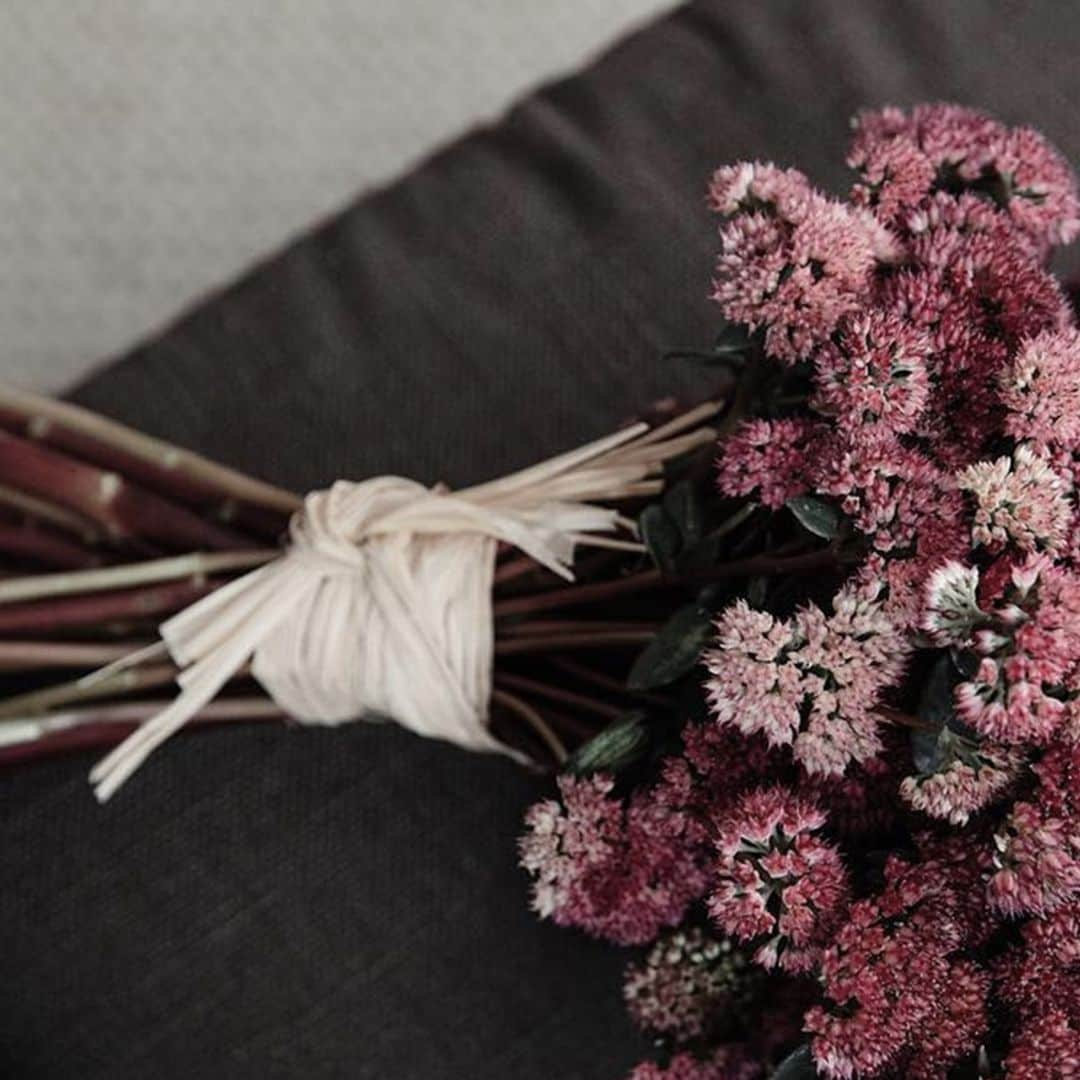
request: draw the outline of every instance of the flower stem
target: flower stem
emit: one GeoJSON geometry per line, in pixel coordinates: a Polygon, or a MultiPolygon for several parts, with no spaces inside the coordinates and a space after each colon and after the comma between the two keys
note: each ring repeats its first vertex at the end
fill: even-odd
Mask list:
{"type": "Polygon", "coordinates": [[[566,761],[568,754],[566,747],[536,709],[516,695],[496,687],[492,691],[492,700],[504,706],[524,720],[536,733],[550,750],[556,761],[560,765],[566,761]]]}
{"type": "Polygon", "coordinates": [[[621,708],[580,693],[548,685],[540,681],[507,672],[498,672],[495,677],[496,685],[520,691],[561,703],[609,719],[617,718],[625,711],[621,708]]]}
{"type": "Polygon", "coordinates": [[[843,562],[843,554],[829,548],[781,558],[772,554],[754,556],[716,565],[705,571],[682,577],[670,577],[653,568],[612,581],[570,586],[538,594],[507,598],[494,602],[495,617],[529,614],[537,611],[595,603],[658,588],[700,585],[735,577],[771,576],[835,568],[843,562]]]}

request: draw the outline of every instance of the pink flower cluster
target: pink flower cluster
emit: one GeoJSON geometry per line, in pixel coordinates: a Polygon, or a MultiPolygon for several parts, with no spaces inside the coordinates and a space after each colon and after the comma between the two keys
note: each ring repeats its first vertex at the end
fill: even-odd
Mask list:
{"type": "Polygon", "coordinates": [[[950,563],[939,569],[931,580],[922,627],[940,643],[965,656],[975,671],[955,688],[956,711],[967,724],[987,738],[1011,745],[1030,744],[1044,746],[1063,732],[1071,737],[1075,710],[1066,689],[1080,679],[1080,576],[1071,570],[1052,564],[1046,556],[1037,556],[1021,562],[1006,561],[996,569],[1009,571],[1005,582],[994,584],[1000,573],[989,573],[980,599],[978,570],[950,563]]]}
{"type": "Polygon", "coordinates": [[[947,858],[927,858],[911,865],[893,857],[885,868],[886,885],[879,895],[853,904],[849,918],[825,952],[820,969],[825,1001],[807,1012],[806,1026],[813,1036],[812,1049],[820,1074],[843,1080],[895,1071],[912,1078],[944,1077],[949,1068],[974,1050],[988,1027],[989,974],[959,955],[975,942],[985,913],[962,888],[966,884],[947,858]]]}
{"type": "Polygon", "coordinates": [[[841,775],[850,763],[867,761],[881,749],[878,718],[874,710],[882,689],[896,681],[903,670],[907,647],[899,628],[884,612],[878,600],[878,584],[844,588],[834,599],[830,615],[813,605],[802,608],[786,621],[737,601],[717,621],[716,647],[704,656],[710,676],[706,692],[716,721],[749,734],[762,733],[772,746],[791,746],[794,758],[811,775],[841,775]]]}
{"type": "Polygon", "coordinates": [[[678,924],[690,902],[703,894],[708,880],[702,855],[703,832],[693,817],[643,793],[631,799],[628,805],[612,795],[613,783],[610,777],[598,776],[585,779],[561,778],[562,804],[551,799],[532,806],[526,818],[527,831],[520,843],[521,864],[536,877],[533,896],[535,911],[561,925],[576,926],[620,944],[640,944],[653,940],[662,929],[678,924]]]}
{"type": "Polygon", "coordinates": [[[710,1052],[706,1058],[700,1058],[688,1052],[676,1054],[665,1068],[649,1061],[637,1066],[630,1075],[629,1080],[762,1080],[763,1072],[761,1064],[746,1056],[738,1047],[724,1046],[710,1052]]]}
{"type": "Polygon", "coordinates": [[[709,194],[710,205],[725,219],[720,232],[721,249],[713,295],[729,320],[765,330],[767,348],[771,354],[790,363],[807,357],[831,335],[844,315],[856,309],[879,259],[891,256],[894,246],[892,238],[873,216],[830,199],[815,191],[802,173],[758,163],[744,163],[719,169],[712,179],[709,194]]]}
{"type": "Polygon", "coordinates": [[[994,972],[997,993],[1014,1018],[1015,1033],[1006,1063],[1009,1076],[1029,1080],[1051,1076],[1067,1077],[1080,1075],[1080,908],[1074,906],[1062,909],[1044,919],[1030,920],[1023,928],[1021,943],[1013,946],[997,961],[994,972]]]}
{"type": "Polygon", "coordinates": [[[727,1011],[732,1010],[740,993],[748,962],[744,954],[727,939],[714,937],[693,926],[664,934],[658,939],[642,962],[630,965],[624,981],[624,996],[629,1013],[637,1025],[645,1032],[665,1036],[682,1043],[707,1035],[727,1011]]]}
{"type": "Polygon", "coordinates": [[[667,1065],[642,1064],[630,1080],[741,1080],[768,1075],[799,1040],[818,1075],[836,1080],[934,1080],[960,1074],[1027,1080],[1080,1075],[1080,326],[1046,262],[1051,247],[1080,235],[1080,198],[1072,170],[1041,135],[954,105],[929,105],[860,115],[848,159],[858,175],[847,202],[824,196],[798,171],[745,162],[717,170],[708,197],[721,222],[713,295],[726,319],[750,330],[738,416],[719,445],[717,481],[722,512],[748,521],[739,558],[759,542],[777,556],[771,579],[717,605],[714,638],[703,654],[705,718],[683,725],[681,746],[654,761],[645,783],[622,792],[610,776],[561,780],[562,800],[533,807],[521,848],[540,914],[619,943],[655,944],[627,975],[626,1001],[639,1027],[664,1044],[667,1065]],[[824,557],[817,576],[783,569],[787,550],[824,557]],[[737,1044],[716,1020],[737,1001],[747,1016],[737,1044]]]}
{"type": "Polygon", "coordinates": [[[1043,249],[1052,244],[1068,243],[1080,232],[1080,208],[1076,180],[1067,162],[1038,132],[1026,127],[1010,128],[979,111],[957,105],[937,104],[917,106],[909,115],[893,107],[859,116],[847,162],[861,174],[852,194],[855,204],[872,208],[880,221],[900,224],[925,211],[937,192],[953,195],[976,191],[993,201],[1015,231],[1043,249]]]}
{"type": "Polygon", "coordinates": [[[715,840],[718,856],[714,886],[707,903],[711,917],[726,933],[743,942],[761,941],[754,958],[767,969],[776,967],[796,973],[813,969],[821,950],[843,918],[850,897],[847,873],[838,849],[820,836],[827,816],[809,800],[783,788],[775,787],[747,793],[718,824],[715,840]]]}

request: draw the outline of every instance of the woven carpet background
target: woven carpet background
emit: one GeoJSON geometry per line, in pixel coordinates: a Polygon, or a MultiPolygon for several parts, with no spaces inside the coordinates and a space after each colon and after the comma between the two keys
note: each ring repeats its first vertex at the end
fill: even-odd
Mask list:
{"type": "MultiPolygon", "coordinates": [[[[701,196],[711,167],[742,155],[794,162],[828,185],[840,188],[846,118],[858,105],[945,97],[981,104],[1013,121],[1033,121],[1080,161],[1078,11],[1053,3],[841,2],[740,4],[700,0],[627,41],[583,74],[530,98],[496,126],[460,142],[390,189],[360,201],[77,391],[77,400],[298,489],[386,470],[456,484],[488,476],[602,432],[662,392],[697,392],[701,373],[660,364],[662,348],[708,341],[717,317],[705,297],[715,239],[701,196]]],[[[344,732],[241,731],[174,739],[105,810],[90,799],[83,757],[18,770],[0,783],[0,832],[5,874],[0,915],[0,1074],[22,1078],[336,1077],[413,1080],[595,1080],[621,1076],[646,1049],[622,1015],[618,977],[625,955],[533,921],[513,848],[522,809],[546,787],[502,761],[473,757],[389,729],[357,725],[344,732]]]]}

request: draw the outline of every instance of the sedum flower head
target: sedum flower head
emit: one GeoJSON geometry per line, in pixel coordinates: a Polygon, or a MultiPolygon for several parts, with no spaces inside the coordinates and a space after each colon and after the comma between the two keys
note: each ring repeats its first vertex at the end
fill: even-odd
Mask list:
{"type": "Polygon", "coordinates": [[[1067,163],[1042,135],[1026,127],[1009,128],[980,111],[952,104],[919,105],[909,115],[893,107],[859,116],[848,162],[861,173],[854,194],[858,202],[871,206],[888,221],[916,209],[939,191],[958,197],[972,192],[994,207],[1011,227],[1042,247],[1069,242],[1080,230],[1080,206],[1075,178],[1067,163]]]}
{"type": "Polygon", "coordinates": [[[785,788],[775,787],[747,793],[718,825],[716,840],[717,857],[715,883],[707,904],[711,917],[725,932],[742,941],[759,943],[753,958],[764,967],[799,972],[812,969],[824,945],[843,916],[849,897],[847,874],[838,850],[820,835],[826,816],[810,801],[785,788]]]}
{"type": "Polygon", "coordinates": [[[718,466],[718,485],[721,492],[730,497],[753,495],[765,506],[778,509],[791,497],[805,493],[810,488],[809,473],[814,448],[820,437],[820,426],[811,421],[799,418],[773,421],[759,420],[746,420],[722,443],[718,466]]]}
{"type": "Polygon", "coordinates": [[[765,1074],[763,1065],[749,1056],[743,1048],[737,1045],[718,1047],[711,1051],[706,1058],[700,1058],[687,1052],[676,1054],[665,1067],[649,1062],[638,1065],[629,1076],[628,1080],[762,1080],[765,1074]]]}
{"type": "Polygon", "coordinates": [[[936,758],[932,770],[903,778],[900,788],[901,797],[914,809],[934,818],[959,826],[966,825],[970,817],[1007,793],[1016,781],[1024,761],[1023,755],[1014,749],[961,735],[946,727],[937,735],[936,758]]]}
{"type": "Polygon", "coordinates": [[[699,928],[686,928],[663,934],[642,960],[629,966],[624,977],[623,993],[631,1018],[644,1032],[668,1037],[678,1042],[687,1042],[710,1032],[737,1001],[748,976],[748,958],[728,940],[711,936],[699,928]]]}
{"type": "Polygon", "coordinates": [[[1080,440],[1080,331],[1069,329],[1045,331],[1025,341],[999,377],[999,394],[1006,411],[1005,431],[1015,439],[1030,441],[1034,446],[1045,449],[1064,446],[1071,447],[1080,440]]]}
{"type": "Polygon", "coordinates": [[[890,237],[878,222],[811,189],[802,174],[760,163],[742,163],[719,170],[710,187],[710,203],[723,217],[713,294],[728,320],[764,329],[766,352],[787,364],[806,358],[831,335],[843,317],[857,308],[880,258],[894,254],[890,237]]]}
{"type": "Polygon", "coordinates": [[[1066,547],[1073,513],[1065,482],[1053,469],[1048,459],[1029,444],[1023,442],[1008,456],[972,464],[957,475],[957,486],[972,496],[975,508],[972,529],[972,543],[998,552],[1010,544],[1023,552],[1044,551],[1058,553],[1066,547]]]}
{"type": "Polygon", "coordinates": [[[849,919],[826,950],[821,967],[824,1003],[809,1010],[805,1018],[806,1029],[812,1034],[812,1052],[819,1073],[834,1080],[852,1080],[886,1075],[941,1076],[976,1047],[986,1027],[987,977],[975,965],[956,956],[969,942],[978,913],[966,906],[960,883],[944,862],[933,858],[911,865],[894,858],[886,866],[886,885],[880,895],[853,903],[849,919]]]}
{"type": "Polygon", "coordinates": [[[548,799],[533,806],[526,815],[526,831],[520,841],[521,864],[533,877],[532,905],[539,915],[561,925],[572,926],[619,944],[642,944],[654,939],[661,929],[679,923],[689,904],[705,892],[708,881],[704,866],[704,832],[688,813],[667,806],[647,791],[638,793],[627,802],[613,795],[613,779],[599,774],[589,778],[561,777],[562,803],[548,799]]]}
{"type": "Polygon", "coordinates": [[[713,715],[721,725],[733,725],[746,735],[763,734],[771,746],[791,746],[794,757],[810,775],[841,775],[850,763],[868,761],[882,747],[874,708],[883,689],[895,682],[903,672],[908,647],[898,626],[883,613],[877,585],[847,587],[835,596],[831,616],[811,604],[784,621],[737,601],[718,618],[716,647],[703,658],[710,674],[706,689],[713,715]]]}
{"type": "Polygon", "coordinates": [[[815,360],[815,395],[811,404],[848,430],[906,432],[913,429],[929,398],[929,378],[926,363],[932,351],[932,341],[925,332],[886,310],[870,310],[851,315],[842,322],[833,338],[818,351],[815,360]]]}

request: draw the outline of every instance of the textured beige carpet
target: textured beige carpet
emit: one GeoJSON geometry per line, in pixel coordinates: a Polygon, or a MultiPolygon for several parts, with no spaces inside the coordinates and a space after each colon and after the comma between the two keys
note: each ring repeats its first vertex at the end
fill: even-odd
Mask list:
{"type": "Polygon", "coordinates": [[[3,335],[2,376],[31,386],[57,390],[168,320],[180,310],[360,191],[391,179],[412,162],[476,122],[495,116],[529,87],[575,67],[640,20],[669,6],[656,0],[417,0],[11,0],[0,7],[0,331],[3,335]]]}

